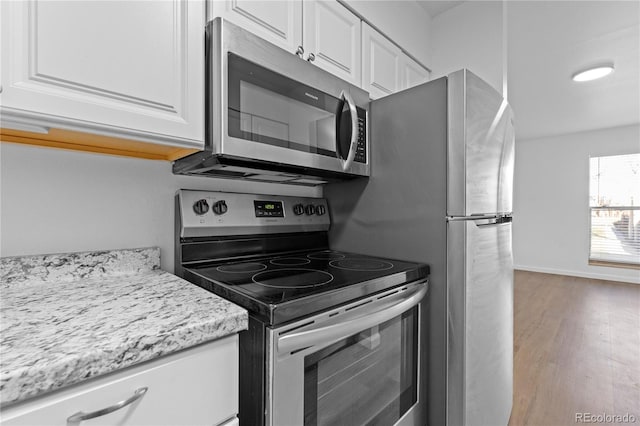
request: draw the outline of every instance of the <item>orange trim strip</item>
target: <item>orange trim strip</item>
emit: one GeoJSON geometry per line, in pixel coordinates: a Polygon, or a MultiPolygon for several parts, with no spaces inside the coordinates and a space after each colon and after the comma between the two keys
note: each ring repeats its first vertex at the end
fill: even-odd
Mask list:
{"type": "Polygon", "coordinates": [[[49,134],[43,134],[31,132],[0,128],[0,141],[72,150],[146,159],[172,161],[198,151],[197,149],[175,147],[105,136],[60,129],[50,129],[49,134]]]}

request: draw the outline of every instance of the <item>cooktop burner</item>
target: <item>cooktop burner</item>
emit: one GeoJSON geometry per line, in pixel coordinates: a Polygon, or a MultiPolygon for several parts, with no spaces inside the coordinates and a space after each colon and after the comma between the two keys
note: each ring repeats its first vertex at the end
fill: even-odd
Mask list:
{"type": "Polygon", "coordinates": [[[342,259],[346,256],[345,255],[341,253],[329,250],[324,250],[322,251],[314,252],[307,255],[308,258],[310,259],[331,260],[342,259]]]}
{"type": "Polygon", "coordinates": [[[340,269],[356,271],[384,271],[393,268],[393,264],[389,262],[376,259],[360,258],[345,258],[347,259],[335,260],[328,263],[332,266],[340,269]]]}
{"type": "Polygon", "coordinates": [[[292,257],[288,257],[290,258],[278,258],[270,260],[270,263],[274,265],[286,266],[290,266],[305,265],[311,262],[312,261],[306,258],[292,257]]]}
{"type": "Polygon", "coordinates": [[[329,283],[334,279],[333,275],[328,272],[310,269],[300,268],[291,268],[289,269],[281,269],[261,272],[252,276],[252,281],[261,285],[274,288],[304,288],[322,286],[329,283]]]}
{"type": "Polygon", "coordinates": [[[266,265],[262,263],[252,262],[247,262],[243,263],[236,263],[221,265],[216,268],[219,272],[230,273],[248,273],[261,271],[267,269],[266,265]]]}

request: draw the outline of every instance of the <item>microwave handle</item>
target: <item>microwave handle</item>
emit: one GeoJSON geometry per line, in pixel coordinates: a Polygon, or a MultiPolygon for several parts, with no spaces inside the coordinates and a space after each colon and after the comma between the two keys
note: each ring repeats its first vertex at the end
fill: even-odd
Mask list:
{"type": "Polygon", "coordinates": [[[342,160],[342,167],[344,171],[348,170],[351,166],[355,158],[357,148],[358,138],[358,120],[356,106],[349,92],[343,91],[341,94],[341,98],[345,100],[349,107],[351,119],[351,124],[352,132],[350,146],[346,160],[342,160]]]}

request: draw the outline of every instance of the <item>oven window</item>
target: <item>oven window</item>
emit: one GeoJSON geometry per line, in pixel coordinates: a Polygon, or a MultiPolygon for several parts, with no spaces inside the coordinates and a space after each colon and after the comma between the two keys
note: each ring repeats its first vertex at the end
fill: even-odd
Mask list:
{"type": "Polygon", "coordinates": [[[228,130],[230,136],[301,151],[336,157],[337,126],[336,117],[343,112],[345,102],[246,60],[232,53],[228,53],[228,130]]]}
{"type": "Polygon", "coordinates": [[[418,375],[418,308],[415,307],[403,314],[380,325],[349,337],[320,351],[305,357],[304,390],[304,425],[309,426],[340,425],[391,425],[398,421],[417,401],[418,375]]]}

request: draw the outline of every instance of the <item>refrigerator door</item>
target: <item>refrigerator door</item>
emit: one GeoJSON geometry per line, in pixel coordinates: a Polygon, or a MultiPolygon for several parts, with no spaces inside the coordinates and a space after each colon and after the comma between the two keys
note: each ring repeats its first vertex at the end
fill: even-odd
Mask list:
{"type": "Polygon", "coordinates": [[[507,425],[511,414],[513,391],[513,266],[511,242],[511,223],[509,217],[502,223],[496,218],[477,220],[450,220],[448,224],[447,247],[447,276],[449,323],[448,350],[448,425],[507,425]]]}
{"type": "Polygon", "coordinates": [[[448,132],[447,161],[448,165],[447,208],[447,216],[467,216],[496,213],[512,213],[512,191],[514,156],[514,134],[512,110],[502,96],[488,84],[467,70],[462,70],[448,75],[448,132]]]}

